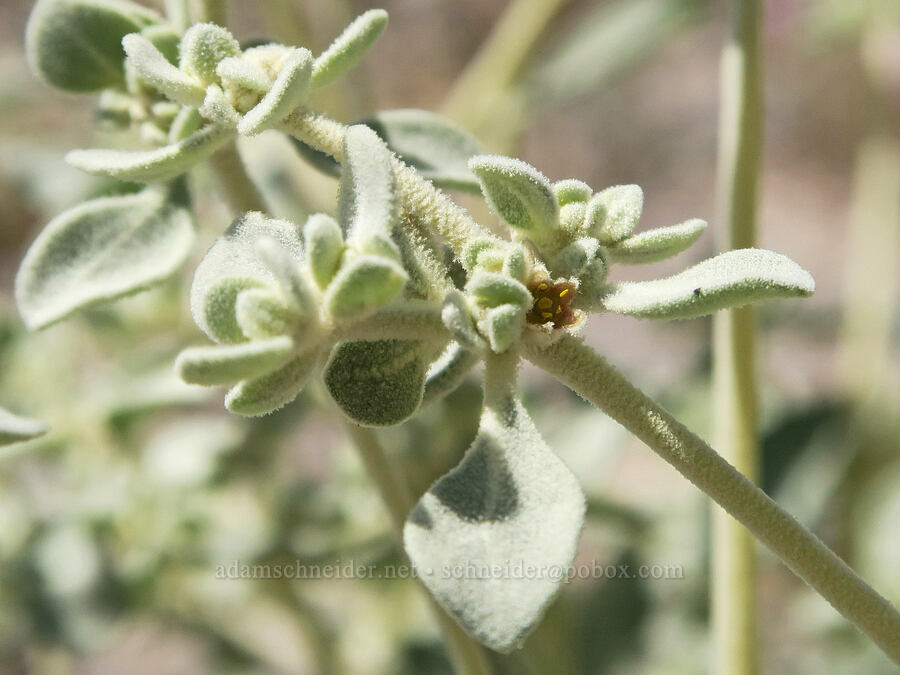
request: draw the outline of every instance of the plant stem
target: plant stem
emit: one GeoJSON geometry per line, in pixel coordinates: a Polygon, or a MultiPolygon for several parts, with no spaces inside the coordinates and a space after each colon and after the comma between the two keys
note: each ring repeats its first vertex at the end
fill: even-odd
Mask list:
{"type": "Polygon", "coordinates": [[[236,214],[252,211],[267,211],[266,206],[259,192],[247,174],[235,144],[228,144],[212,155],[210,161],[220,185],[223,196],[231,210],[236,214]]]}
{"type": "MultiPolygon", "coordinates": [[[[394,156],[393,163],[397,191],[400,196],[403,208],[415,215],[435,230],[461,260],[466,246],[477,238],[493,238],[502,244],[501,240],[479,225],[461,208],[412,168],[394,156]]],[[[301,108],[289,116],[282,124],[282,130],[315,149],[330,155],[338,162],[342,161],[344,135],[347,127],[326,117],[301,108]]]]}
{"type": "MultiPolygon", "coordinates": [[[[722,250],[756,247],[757,189],[762,137],[761,46],[762,7],[760,0],[732,0],[730,33],[723,49],[721,65],[721,95],[719,129],[718,198],[721,227],[718,233],[722,250]]],[[[759,467],[755,327],[755,308],[747,306],[716,313],[713,326],[714,401],[714,439],[724,458],[751,480],[757,480],[759,467]]],[[[713,509],[713,572],[712,609],[714,632],[714,672],[750,675],[757,672],[756,605],[756,551],[750,533],[726,513],[713,509]]]]}
{"type": "MultiPolygon", "coordinates": [[[[404,524],[412,505],[406,484],[397,474],[391,464],[374,430],[356,425],[348,421],[344,425],[356,446],[370,476],[373,480],[388,510],[396,533],[401,541],[404,524]]],[[[457,672],[469,675],[488,675],[491,671],[484,649],[463,632],[460,628],[428,594],[429,601],[439,622],[445,643],[457,672]]]]}
{"type": "Polygon", "coordinates": [[[226,26],[227,18],[227,0],[190,0],[191,6],[191,10],[190,15],[193,23],[210,22],[222,26],[226,26]]]}
{"type": "Polygon", "coordinates": [[[628,429],[747,528],[836,609],[868,636],[891,658],[900,665],[900,613],[886,600],[870,587],[811,532],[798,522],[684,425],[637,388],[614,367],[579,339],[565,336],[549,347],[542,348],[529,339],[523,341],[526,357],[628,429]]]}
{"type": "MultiPolygon", "coordinates": [[[[391,518],[398,540],[402,542],[402,533],[406,518],[412,506],[405,482],[397,475],[373,430],[345,421],[345,429],[357,448],[367,471],[375,484],[391,518]]],[[[466,675],[490,675],[491,671],[483,648],[464,633],[460,627],[440,608],[423,588],[439,624],[445,644],[457,671],[466,675]]],[[[213,168],[232,199],[242,204],[234,210],[263,210],[264,206],[233,147],[228,147],[235,154],[232,159],[223,163],[213,163],[213,168]]],[[[434,328],[442,337],[446,337],[446,330],[440,322],[439,309],[432,315],[435,322],[434,328]]],[[[387,322],[403,326],[402,312],[398,312],[393,321],[387,322]]],[[[421,336],[421,327],[415,334],[421,336]]]]}
{"type": "Polygon", "coordinates": [[[442,107],[444,114],[470,129],[476,130],[492,112],[498,97],[504,94],[531,53],[535,44],[550,22],[567,0],[514,0],[508,6],[479,50],[456,81],[442,107]]]}

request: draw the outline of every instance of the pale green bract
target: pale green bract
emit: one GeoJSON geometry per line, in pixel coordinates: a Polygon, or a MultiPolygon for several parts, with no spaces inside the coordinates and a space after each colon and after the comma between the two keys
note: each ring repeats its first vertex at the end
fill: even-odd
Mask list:
{"type": "Polygon", "coordinates": [[[189,106],[199,106],[203,101],[206,89],[201,81],[188,75],[171,63],[148,38],[140,34],[130,34],[123,37],[122,44],[129,64],[141,79],[171,100],[189,106]]]}
{"type": "Polygon", "coordinates": [[[278,124],[302,102],[309,88],[312,69],[312,56],[308,49],[299,48],[292,51],[282,66],[273,83],[259,103],[246,114],[237,125],[238,132],[243,135],[253,136],[278,124]]]}
{"type": "Polygon", "coordinates": [[[344,160],[342,167],[338,207],[338,220],[349,243],[360,244],[377,235],[390,236],[398,220],[398,208],[390,152],[385,144],[373,130],[363,125],[354,125],[348,129],[343,142],[344,160]]]}
{"type": "Polygon", "coordinates": [[[650,263],[671,257],[689,248],[702,234],[706,229],[708,223],[699,219],[691,219],[681,224],[648,230],[631,236],[609,247],[607,251],[612,261],[628,264],[650,263]]]}
{"type": "Polygon", "coordinates": [[[257,376],[271,371],[285,364],[291,357],[294,351],[294,343],[288,336],[282,336],[240,344],[189,348],[182,351],[176,361],[176,370],[186,383],[211,386],[235,383],[240,380],[257,376]]]}
{"type": "Polygon", "coordinates": [[[533,167],[519,160],[495,155],[480,155],[469,160],[469,167],[480,181],[484,195],[492,209],[509,225],[534,237],[557,225],[559,207],[551,185],[547,178],[533,167]]]}
{"type": "Polygon", "coordinates": [[[766,299],[809,296],[815,291],[815,282],[810,274],[786,256],[763,249],[740,249],[723,253],[668,278],[642,282],[623,282],[611,285],[590,300],[597,309],[644,318],[670,319],[699,317],[727,307],[738,306],[766,299]]]}
{"type": "Polygon", "coordinates": [[[48,429],[47,425],[41,421],[20,416],[0,407],[0,446],[29,440],[38,437],[47,433],[48,429]]]}
{"type": "Polygon", "coordinates": [[[16,297],[20,313],[30,329],[43,328],[86,307],[132,294],[162,282],[178,270],[188,256],[195,237],[193,220],[187,208],[172,199],[170,189],[153,187],[136,194],[90,200],[54,218],[41,233],[26,254],[16,278],[16,297]]]}

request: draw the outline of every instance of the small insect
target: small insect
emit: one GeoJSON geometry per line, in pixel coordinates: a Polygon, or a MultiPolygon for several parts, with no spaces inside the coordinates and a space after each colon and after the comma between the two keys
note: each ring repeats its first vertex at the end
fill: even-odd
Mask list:
{"type": "Polygon", "coordinates": [[[575,284],[567,281],[552,283],[547,279],[539,279],[528,286],[533,298],[532,307],[526,316],[527,322],[535,324],[543,324],[552,322],[554,328],[570,325],[575,322],[575,313],[568,308],[575,296],[575,284]]]}
{"type": "Polygon", "coordinates": [[[700,287],[693,289],[693,295],[698,296],[702,295],[702,291],[700,287]]]}

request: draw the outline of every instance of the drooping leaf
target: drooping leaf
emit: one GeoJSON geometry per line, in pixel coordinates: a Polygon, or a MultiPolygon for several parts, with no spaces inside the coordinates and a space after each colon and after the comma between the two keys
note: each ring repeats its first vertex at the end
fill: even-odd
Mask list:
{"type": "Polygon", "coordinates": [[[170,191],[160,188],[148,188],[139,193],[91,200],[73,208],[54,218],[40,234],[26,254],[16,278],[16,296],[19,309],[29,329],[43,328],[83,308],[138,292],[170,277],[182,264],[189,253],[195,237],[193,221],[188,209],[170,199],[170,191]]]}
{"type": "Polygon", "coordinates": [[[1,407],[0,407],[0,446],[28,440],[42,435],[48,432],[48,426],[39,420],[19,416],[1,407]]]}
{"type": "Polygon", "coordinates": [[[390,303],[401,293],[408,278],[401,265],[384,257],[371,255],[362,255],[355,258],[340,269],[330,284],[323,302],[334,319],[358,319],[379,309],[390,303]]]}
{"type": "Polygon", "coordinates": [[[349,127],[344,137],[343,158],[338,208],[338,220],[345,232],[348,242],[361,243],[375,235],[390,235],[398,219],[398,203],[395,193],[390,151],[374,131],[362,124],[349,127]]]}
{"type": "Polygon", "coordinates": [[[259,416],[268,414],[283,407],[295,399],[311,376],[320,355],[316,350],[311,350],[298,356],[283,366],[267,374],[241,382],[228,392],[225,402],[226,408],[234,413],[246,416],[259,416]]]}
{"type": "Polygon", "coordinates": [[[146,151],[125,151],[106,149],[77,150],[69,152],[65,157],[68,163],[88,173],[107,176],[123,181],[140,182],[155,182],[171,179],[183,173],[210,155],[233,137],[235,131],[223,126],[210,124],[177,143],[146,151]]]}
{"type": "Polygon", "coordinates": [[[554,183],[552,187],[561,208],[571,203],[582,202],[587,202],[590,198],[592,194],[592,190],[590,186],[582,181],[577,179],[565,179],[554,183]]]}
{"type": "Polygon", "coordinates": [[[279,284],[272,272],[259,260],[255,249],[256,241],[263,237],[270,237],[282,245],[298,265],[302,262],[300,230],[294,223],[269,218],[258,212],[249,212],[237,218],[223,235],[217,239],[198,266],[191,287],[191,310],[195,322],[213,341],[227,343],[244,342],[247,338],[238,322],[235,312],[235,304],[240,293],[251,288],[264,288],[278,292],[279,284]]]}
{"type": "Polygon", "coordinates": [[[157,90],[171,100],[189,106],[198,106],[204,101],[205,89],[202,83],[188,75],[171,63],[148,38],[136,33],[124,36],[122,43],[129,64],[143,81],[157,90]]]}
{"type": "MultiPolygon", "coordinates": [[[[442,116],[424,110],[414,109],[385,110],[359,122],[373,129],[399,158],[439,188],[462,190],[474,193],[480,193],[480,184],[468,166],[468,160],[482,152],[480,145],[470,134],[442,116]]],[[[329,156],[313,149],[293,138],[297,151],[317,169],[329,175],[339,176],[341,166],[329,156]]]]}
{"type": "Polygon", "coordinates": [[[207,87],[202,104],[198,110],[200,116],[214,124],[225,128],[236,129],[241,121],[241,116],[232,104],[231,100],[220,86],[212,84],[207,87]]]}
{"type": "Polygon", "coordinates": [[[255,135],[278,124],[302,102],[308,90],[312,68],[312,56],[308,49],[299,48],[292,51],[285,61],[271,86],[258,104],[243,117],[238,125],[238,132],[243,135],[255,135]]]}
{"type": "Polygon", "coordinates": [[[33,71],[48,83],[61,89],[76,92],[96,91],[122,83],[124,79],[123,63],[125,58],[122,43],[123,36],[139,31],[148,24],[160,20],[158,15],[136,4],[123,0],[38,0],[31,13],[26,28],[26,53],[33,71]]]}
{"type": "Polygon", "coordinates": [[[582,237],[572,242],[566,246],[556,255],[553,266],[553,272],[558,275],[569,277],[577,277],[581,275],[590,263],[598,254],[600,246],[598,240],[592,237],[582,237]]]}
{"type": "Polygon", "coordinates": [[[629,264],[650,263],[671,257],[687,249],[700,237],[707,227],[707,223],[699,219],[692,219],[678,225],[648,230],[629,237],[608,248],[608,253],[611,261],[629,264]]]}
{"type": "Polygon", "coordinates": [[[268,339],[252,341],[235,345],[223,345],[194,347],[183,350],[176,360],[175,369],[186,383],[210,386],[232,384],[240,380],[255,377],[272,371],[288,362],[294,353],[294,344],[290,337],[281,336],[268,339]]]}
{"type": "Polygon", "coordinates": [[[535,168],[517,159],[494,155],[479,155],[469,160],[469,167],[479,180],[485,197],[493,210],[510,226],[526,231],[533,235],[555,227],[558,220],[559,209],[556,197],[549,180],[535,168]]]}
{"type": "Polygon", "coordinates": [[[293,253],[277,240],[266,235],[258,236],[254,244],[254,249],[258,258],[272,274],[278,282],[291,306],[302,316],[310,317],[316,313],[316,302],[310,285],[301,272],[300,264],[293,253]]]}
{"type": "Polygon", "coordinates": [[[607,188],[593,196],[588,204],[585,223],[587,232],[598,239],[602,244],[609,245],[617,243],[631,235],[635,228],[641,215],[643,206],[643,191],[638,185],[620,185],[607,188]]]}
{"type": "Polygon", "coordinates": [[[345,341],[335,347],[325,368],[324,381],[329,392],[344,414],[357,423],[367,426],[388,426],[398,424],[411,416],[421,404],[428,365],[425,355],[425,346],[421,341],[401,340],[345,341]]]}
{"type": "Polygon", "coordinates": [[[492,351],[499,354],[504,352],[517,342],[521,335],[524,325],[526,310],[521,304],[504,304],[489,308],[478,324],[482,334],[486,336],[492,351]]]}
{"type": "Polygon", "coordinates": [[[488,272],[476,272],[471,278],[465,289],[481,304],[491,307],[509,303],[530,308],[532,300],[532,296],[525,285],[503,274],[488,272]]]}
{"type": "Polygon", "coordinates": [[[179,46],[180,56],[179,66],[182,71],[196,78],[206,86],[219,83],[216,68],[223,59],[237,56],[241,54],[241,48],[238,42],[226,28],[210,23],[199,23],[191,26],[185,33],[179,46]]]}
{"type": "Polygon", "coordinates": [[[319,87],[330,83],[357,65],[385,29],[388,21],[388,13],[380,9],[372,9],[358,16],[315,61],[312,74],[311,87],[319,87]]]}
{"type": "Polygon", "coordinates": [[[572,562],[585,511],[584,496],[572,473],[543,441],[519,400],[511,395],[500,401],[488,393],[477,436],[460,464],[432,486],[413,509],[404,529],[404,544],[419,577],[437,600],[468,632],[492,649],[506,653],[520,646],[531,631],[558,590],[566,570],[572,562]],[[533,570],[528,575],[517,570],[533,570]]]}
{"type": "Polygon", "coordinates": [[[809,296],[814,292],[815,284],[810,274],[786,256],[763,249],[741,249],[724,253],[700,263],[676,275],[663,279],[641,282],[620,282],[606,287],[592,304],[600,309],[643,318],[691,318],[705,315],[721,309],[772,298],[801,297],[809,296]]]}
{"type": "Polygon", "coordinates": [[[480,335],[477,331],[469,308],[464,295],[456,290],[452,290],[445,299],[442,308],[442,321],[447,328],[454,340],[467,349],[477,351],[484,347],[484,342],[480,335]]]}
{"type": "Polygon", "coordinates": [[[480,356],[477,352],[467,349],[456,342],[452,342],[438,359],[432,363],[427,372],[423,400],[423,405],[441,398],[455,390],[462,382],[480,360],[480,356]]]}
{"type": "Polygon", "coordinates": [[[282,296],[269,290],[258,288],[252,288],[241,291],[237,296],[234,311],[236,321],[241,332],[250,339],[264,339],[289,334],[303,318],[282,296]]]}

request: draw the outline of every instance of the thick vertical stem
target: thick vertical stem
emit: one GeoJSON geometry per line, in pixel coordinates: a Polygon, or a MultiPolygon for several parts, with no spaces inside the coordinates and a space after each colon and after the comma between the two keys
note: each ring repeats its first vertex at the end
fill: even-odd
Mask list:
{"type": "Polygon", "coordinates": [[[243,213],[249,211],[267,211],[266,207],[261,195],[247,174],[240,156],[234,144],[229,144],[211,156],[210,161],[226,202],[234,213],[243,213]]]}
{"type": "Polygon", "coordinates": [[[900,665],[900,614],[892,605],[869,586],[811,532],[797,521],[678,420],[638,389],[603,358],[576,338],[564,337],[551,346],[544,348],[528,340],[524,342],[525,356],[628,429],[741,523],[838,611],[867,635],[894,661],[900,665]]]}
{"type": "MultiPolygon", "coordinates": [[[[761,44],[762,7],[760,0],[732,0],[731,30],[722,53],[718,189],[719,249],[726,250],[756,246],[757,189],[762,137],[761,44]]],[[[714,379],[714,440],[724,457],[752,481],[758,477],[757,398],[755,327],[755,310],[751,307],[742,307],[718,313],[714,318],[713,347],[714,379]]],[[[713,512],[713,573],[712,610],[714,629],[714,657],[713,672],[749,675],[757,671],[756,622],[756,552],[751,534],[729,515],[717,509],[713,512]]]]}

